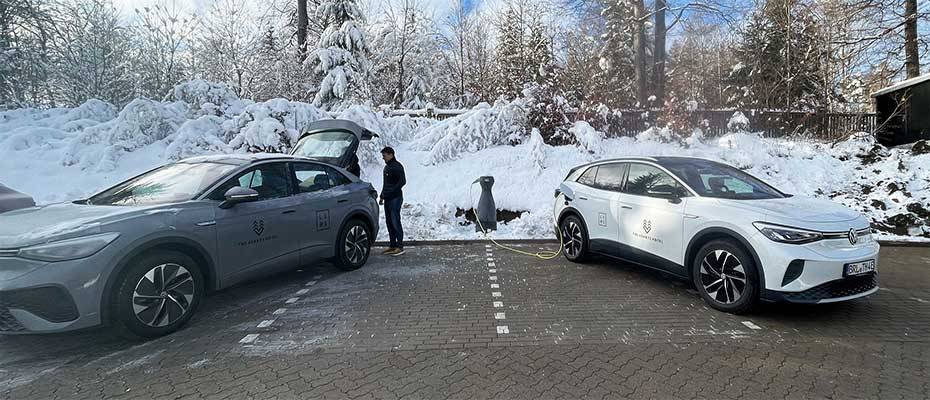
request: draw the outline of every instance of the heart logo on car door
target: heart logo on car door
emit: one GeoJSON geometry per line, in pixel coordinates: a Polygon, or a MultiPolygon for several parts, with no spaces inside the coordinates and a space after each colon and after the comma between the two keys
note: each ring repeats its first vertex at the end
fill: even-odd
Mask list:
{"type": "Polygon", "coordinates": [[[254,233],[259,236],[264,232],[264,221],[262,220],[254,220],[252,225],[254,233]]]}
{"type": "Polygon", "coordinates": [[[643,224],[642,227],[645,233],[649,234],[652,228],[652,221],[648,220],[643,220],[643,224]]]}

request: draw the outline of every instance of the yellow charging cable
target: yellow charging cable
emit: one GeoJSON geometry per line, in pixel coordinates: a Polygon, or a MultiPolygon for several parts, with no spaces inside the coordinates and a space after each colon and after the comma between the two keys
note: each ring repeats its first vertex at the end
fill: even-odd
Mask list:
{"type": "Polygon", "coordinates": [[[482,233],[490,242],[503,249],[516,253],[537,258],[543,260],[551,260],[560,256],[564,245],[562,234],[557,224],[553,224],[559,240],[559,247],[558,251],[542,251],[533,253],[517,249],[498,242],[494,238],[490,236],[489,232],[485,229],[481,223],[480,218],[477,212],[477,207],[474,206],[472,193],[473,186],[477,181],[470,186],[469,195],[470,201],[473,205],[472,210],[479,228],[482,233]]]}

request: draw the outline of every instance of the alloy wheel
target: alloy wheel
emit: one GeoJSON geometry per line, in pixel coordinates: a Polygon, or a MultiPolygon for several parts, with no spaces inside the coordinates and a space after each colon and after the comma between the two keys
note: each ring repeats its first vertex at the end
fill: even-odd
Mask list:
{"type": "Polygon", "coordinates": [[[358,264],[365,258],[370,250],[370,242],[368,233],[362,226],[354,225],[347,233],[345,244],[345,254],[349,262],[353,264],[353,265],[358,264]]]}
{"type": "Polygon", "coordinates": [[[703,289],[709,297],[722,304],[731,304],[740,300],[746,290],[747,280],[745,269],[739,259],[731,253],[724,250],[714,250],[705,256],[700,266],[700,278],[703,289]]]}
{"type": "Polygon", "coordinates": [[[134,290],[132,298],[133,312],[138,320],[149,327],[163,327],[171,324],[179,320],[189,312],[195,296],[195,288],[193,277],[188,269],[180,265],[172,263],[168,263],[153,267],[140,278],[134,290]]]}
{"type": "Polygon", "coordinates": [[[567,223],[563,224],[562,231],[562,238],[564,245],[564,250],[569,257],[573,259],[579,255],[583,246],[583,235],[580,227],[575,221],[567,221],[567,223]]]}

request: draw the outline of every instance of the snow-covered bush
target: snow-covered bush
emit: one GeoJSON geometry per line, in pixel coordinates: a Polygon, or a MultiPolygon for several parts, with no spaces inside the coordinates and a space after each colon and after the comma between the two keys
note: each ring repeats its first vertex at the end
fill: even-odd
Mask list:
{"type": "Polygon", "coordinates": [[[164,155],[165,161],[175,161],[200,155],[232,152],[231,147],[221,139],[223,135],[223,119],[216,116],[203,116],[197,119],[187,121],[179,128],[177,133],[168,138],[170,142],[165,151],[164,155]]]}
{"type": "Polygon", "coordinates": [[[602,132],[598,131],[585,121],[578,121],[568,130],[572,138],[572,142],[576,143],[578,147],[590,154],[596,154],[602,151],[606,135],[602,132]]]}
{"type": "Polygon", "coordinates": [[[175,85],[168,97],[171,100],[184,102],[195,115],[210,115],[237,114],[243,111],[244,103],[227,84],[207,81],[202,79],[195,79],[175,85]]]}
{"type": "Polygon", "coordinates": [[[463,114],[440,122],[419,133],[413,141],[413,147],[418,150],[430,151],[430,157],[424,161],[430,165],[457,159],[462,153],[476,152],[489,147],[505,144],[513,144],[522,141],[525,135],[526,116],[524,100],[519,99],[512,102],[498,101],[493,107],[484,102],[463,114]]]}
{"type": "Polygon", "coordinates": [[[305,132],[311,123],[320,119],[330,118],[328,114],[310,104],[279,99],[273,99],[262,103],[249,104],[241,114],[226,122],[224,126],[226,133],[224,137],[233,149],[247,151],[286,152],[295,144],[301,133],[305,132]]]}
{"type": "Polygon", "coordinates": [[[730,132],[749,132],[750,127],[750,123],[748,118],[740,111],[736,111],[731,117],[728,121],[727,126],[727,130],[730,132]]]}

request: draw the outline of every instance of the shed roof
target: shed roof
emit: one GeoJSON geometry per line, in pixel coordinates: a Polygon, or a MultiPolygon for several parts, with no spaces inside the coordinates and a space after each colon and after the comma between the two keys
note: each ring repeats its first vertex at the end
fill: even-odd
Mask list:
{"type": "Polygon", "coordinates": [[[872,93],[871,97],[876,97],[910,87],[930,80],[930,73],[923,75],[905,80],[897,83],[888,87],[884,88],[872,93]]]}

